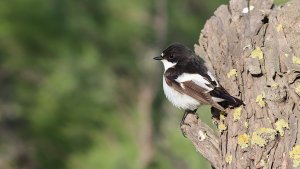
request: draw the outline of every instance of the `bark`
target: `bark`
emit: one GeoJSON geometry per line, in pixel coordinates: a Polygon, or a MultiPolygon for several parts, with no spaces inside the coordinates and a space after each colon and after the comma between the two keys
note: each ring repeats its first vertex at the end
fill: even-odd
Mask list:
{"type": "Polygon", "coordinates": [[[226,90],[233,95],[243,100],[245,104],[240,113],[235,109],[227,109],[225,118],[216,121],[219,127],[222,126],[219,131],[214,131],[200,121],[193,115],[189,115],[185,121],[191,126],[184,125],[183,128],[198,151],[216,168],[238,169],[251,168],[300,168],[297,164],[300,160],[300,152],[292,150],[300,144],[300,134],[299,129],[300,121],[300,70],[300,0],[289,1],[282,6],[274,6],[272,0],[255,0],[251,1],[243,0],[231,0],[228,6],[224,5],[217,9],[214,16],[209,19],[201,33],[199,41],[199,45],[195,45],[196,54],[203,58],[209,68],[215,75],[226,90]],[[253,9],[247,12],[248,8],[253,9]],[[229,72],[233,72],[230,76],[229,72]]]}

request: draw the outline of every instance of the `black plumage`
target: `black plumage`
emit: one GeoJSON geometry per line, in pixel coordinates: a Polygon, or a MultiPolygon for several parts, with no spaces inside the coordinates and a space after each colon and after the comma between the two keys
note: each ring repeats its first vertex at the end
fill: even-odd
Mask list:
{"type": "Polygon", "coordinates": [[[164,91],[166,96],[175,106],[180,108],[185,109],[185,114],[183,117],[181,124],[182,124],[187,113],[195,112],[201,104],[209,104],[215,108],[221,110],[223,110],[229,106],[237,107],[243,105],[243,101],[237,98],[232,96],[220,85],[216,79],[208,70],[203,61],[200,57],[196,56],[194,52],[188,48],[181,44],[176,43],[171,45],[163,51],[161,55],[154,58],[163,62],[165,69],[163,79],[163,83],[164,91]]]}

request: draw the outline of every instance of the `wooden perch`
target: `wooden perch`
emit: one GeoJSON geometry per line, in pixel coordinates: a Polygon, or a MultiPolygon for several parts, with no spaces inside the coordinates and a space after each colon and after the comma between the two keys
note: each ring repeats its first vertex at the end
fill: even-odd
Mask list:
{"type": "Polygon", "coordinates": [[[188,114],[185,120],[185,123],[190,125],[185,125],[181,126],[182,129],[185,133],[187,138],[190,139],[197,150],[199,152],[211,163],[211,165],[215,167],[215,168],[219,168],[221,165],[221,156],[221,152],[219,146],[219,139],[215,132],[208,126],[200,120],[196,114],[195,114],[189,113],[191,114],[188,114]]]}
{"type": "Polygon", "coordinates": [[[272,0],[231,0],[228,6],[222,5],[215,11],[215,15],[207,21],[199,39],[199,45],[195,45],[196,54],[203,58],[206,62],[207,66],[219,80],[223,87],[231,94],[242,99],[247,106],[238,109],[228,109],[226,118],[221,122],[226,126],[222,133],[218,134],[202,122],[195,115],[189,114],[184,123],[190,124],[184,126],[187,138],[191,140],[196,148],[215,168],[226,169],[259,168],[300,168],[300,134],[299,130],[300,120],[300,0],[292,0],[281,6],[274,6],[272,0]]]}

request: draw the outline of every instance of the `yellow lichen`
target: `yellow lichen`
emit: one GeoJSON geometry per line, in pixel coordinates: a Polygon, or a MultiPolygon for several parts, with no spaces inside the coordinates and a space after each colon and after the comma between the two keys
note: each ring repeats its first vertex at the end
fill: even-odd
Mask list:
{"type": "Polygon", "coordinates": [[[248,121],[247,123],[245,120],[244,125],[244,127],[247,128],[249,127],[248,121]]]}
{"type": "Polygon", "coordinates": [[[275,124],[277,132],[278,131],[280,135],[280,136],[284,136],[284,128],[289,129],[288,123],[283,119],[279,119],[275,124]]]}
{"type": "Polygon", "coordinates": [[[259,166],[265,167],[266,165],[266,161],[263,159],[261,159],[259,164],[261,165],[259,166]]]}
{"type": "Polygon", "coordinates": [[[278,83],[274,82],[272,82],[271,87],[271,88],[275,89],[280,85],[278,83]]]}
{"type": "Polygon", "coordinates": [[[293,55],[292,62],[295,64],[300,64],[300,57],[294,56],[293,55]]]}
{"type": "Polygon", "coordinates": [[[232,155],[231,154],[227,154],[225,160],[226,163],[231,164],[232,160],[232,155]]]}
{"type": "Polygon", "coordinates": [[[265,146],[267,144],[266,140],[262,138],[262,137],[257,134],[257,132],[253,132],[251,140],[251,144],[253,145],[256,144],[261,147],[265,146]]]}
{"type": "Polygon", "coordinates": [[[282,24],[278,24],[276,28],[277,32],[279,32],[283,30],[283,25],[282,24]]]}
{"type": "Polygon", "coordinates": [[[237,76],[237,70],[235,69],[231,69],[227,74],[228,79],[229,78],[235,76],[237,76]]]}
{"type": "Polygon", "coordinates": [[[262,94],[258,95],[256,99],[256,102],[261,106],[259,107],[264,107],[265,105],[265,100],[264,102],[265,96],[265,92],[262,92],[262,94]]]}
{"type": "Polygon", "coordinates": [[[225,120],[225,116],[222,114],[220,114],[220,120],[224,121],[225,120]]]}
{"type": "Polygon", "coordinates": [[[240,119],[242,110],[242,106],[239,107],[234,109],[233,116],[234,121],[238,121],[240,119]]]}
{"type": "Polygon", "coordinates": [[[300,85],[299,83],[295,89],[295,92],[300,95],[300,85]]]}
{"type": "Polygon", "coordinates": [[[260,47],[256,47],[255,50],[254,49],[251,53],[251,57],[254,58],[258,58],[259,60],[263,59],[263,53],[260,47]]]}
{"type": "Polygon", "coordinates": [[[218,126],[219,132],[222,132],[226,130],[227,128],[225,124],[224,123],[220,123],[218,126]]]}
{"type": "Polygon", "coordinates": [[[251,144],[254,145],[256,144],[261,147],[265,146],[268,142],[270,140],[274,140],[277,132],[275,132],[277,131],[271,128],[259,128],[257,131],[252,133],[251,144]]]}
{"type": "Polygon", "coordinates": [[[300,164],[300,145],[296,145],[290,152],[289,150],[289,155],[292,160],[293,158],[293,167],[298,167],[300,164]]]}
{"type": "Polygon", "coordinates": [[[241,134],[243,135],[239,135],[238,138],[238,145],[240,145],[242,149],[248,147],[249,145],[249,136],[246,134],[241,134]]]}
{"type": "Polygon", "coordinates": [[[260,166],[264,168],[266,167],[266,161],[263,159],[261,159],[259,163],[260,166]]]}
{"type": "Polygon", "coordinates": [[[257,133],[261,136],[265,138],[270,140],[274,140],[277,133],[276,130],[275,130],[271,128],[261,128],[257,130],[257,133]]]}

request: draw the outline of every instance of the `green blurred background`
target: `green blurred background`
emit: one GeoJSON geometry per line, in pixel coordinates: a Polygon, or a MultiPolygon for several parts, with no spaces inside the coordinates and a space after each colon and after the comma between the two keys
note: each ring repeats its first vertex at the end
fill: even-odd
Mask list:
{"type": "MultiPolygon", "coordinates": [[[[205,22],[213,13],[220,4],[227,4],[229,0],[216,0],[212,1],[202,0],[149,0],[145,1],[135,0],[9,0],[0,2],[0,169],[183,169],[210,168],[208,164],[195,150],[190,142],[182,136],[179,126],[182,112],[174,108],[165,98],[163,94],[161,81],[162,75],[162,64],[154,61],[152,57],[159,55],[166,46],[175,41],[181,42],[192,48],[193,44],[197,43],[200,32],[205,22]]],[[[198,111],[201,117],[211,126],[209,107],[203,107],[198,111]]]]}

